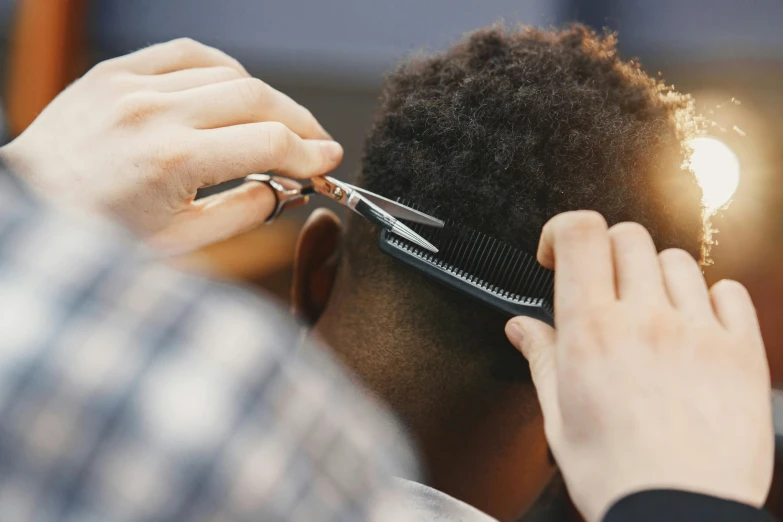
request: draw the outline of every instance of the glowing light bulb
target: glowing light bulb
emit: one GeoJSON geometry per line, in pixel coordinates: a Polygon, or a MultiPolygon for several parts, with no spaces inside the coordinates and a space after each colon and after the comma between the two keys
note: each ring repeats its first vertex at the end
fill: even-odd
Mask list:
{"type": "Polygon", "coordinates": [[[699,137],[689,141],[693,151],[690,165],[703,191],[705,205],[711,210],[719,209],[727,203],[736,191],[740,178],[740,167],[739,160],[734,152],[724,143],[716,138],[708,137],[699,137]]]}

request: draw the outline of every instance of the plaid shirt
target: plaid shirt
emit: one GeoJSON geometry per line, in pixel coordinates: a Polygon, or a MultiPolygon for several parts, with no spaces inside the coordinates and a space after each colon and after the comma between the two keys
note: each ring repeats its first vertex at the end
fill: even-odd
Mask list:
{"type": "Polygon", "coordinates": [[[239,289],[183,274],[145,259],[145,253],[125,233],[105,223],[87,222],[83,217],[55,212],[34,202],[8,174],[0,170],[0,521],[264,521],[409,520],[389,479],[391,475],[415,478],[416,464],[396,425],[354,387],[323,350],[299,344],[296,330],[274,305],[239,289]]]}

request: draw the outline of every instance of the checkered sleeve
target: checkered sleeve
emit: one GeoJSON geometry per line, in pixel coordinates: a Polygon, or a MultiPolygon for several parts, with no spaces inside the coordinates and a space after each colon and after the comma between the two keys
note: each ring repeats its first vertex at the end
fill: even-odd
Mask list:
{"type": "Polygon", "coordinates": [[[272,303],[236,288],[206,281],[145,260],[138,247],[109,225],[49,211],[31,200],[6,174],[0,173],[0,521],[313,521],[406,520],[389,476],[416,477],[415,461],[397,425],[355,387],[324,351],[298,342],[296,330],[272,303]]]}

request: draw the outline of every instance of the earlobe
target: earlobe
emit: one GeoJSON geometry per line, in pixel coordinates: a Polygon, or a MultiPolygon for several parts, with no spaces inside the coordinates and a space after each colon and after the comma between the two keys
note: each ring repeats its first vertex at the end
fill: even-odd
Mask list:
{"type": "Polygon", "coordinates": [[[329,300],[339,264],[341,246],[342,222],[330,209],[318,208],[312,213],[301,230],[296,249],[294,265],[294,275],[292,289],[292,306],[294,314],[307,324],[311,325],[318,321],[329,300]]]}

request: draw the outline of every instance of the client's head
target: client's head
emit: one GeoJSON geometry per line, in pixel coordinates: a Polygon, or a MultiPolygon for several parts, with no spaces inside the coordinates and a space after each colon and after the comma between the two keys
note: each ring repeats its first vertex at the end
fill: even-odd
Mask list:
{"type": "MultiPolygon", "coordinates": [[[[550,217],[567,210],[592,209],[601,212],[610,224],[633,220],[647,227],[659,248],[680,247],[699,257],[703,234],[701,191],[687,168],[684,141],[695,131],[690,100],[646,75],[635,62],[622,62],[615,53],[615,39],[575,25],[562,31],[485,29],[475,33],[444,53],[408,60],[387,77],[373,125],[366,140],[359,184],[390,199],[402,198],[441,219],[452,220],[509,243],[534,255],[541,229],[550,217]]],[[[313,320],[326,308],[317,328],[337,353],[381,398],[389,403],[418,440],[434,486],[505,519],[531,502],[551,472],[526,360],[506,341],[503,327],[507,318],[385,256],[377,249],[377,231],[359,216],[348,216],[341,248],[336,248],[340,226],[333,216],[320,212],[309,221],[300,240],[294,301],[313,320]]]]}

